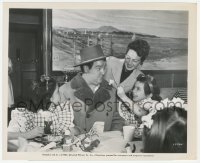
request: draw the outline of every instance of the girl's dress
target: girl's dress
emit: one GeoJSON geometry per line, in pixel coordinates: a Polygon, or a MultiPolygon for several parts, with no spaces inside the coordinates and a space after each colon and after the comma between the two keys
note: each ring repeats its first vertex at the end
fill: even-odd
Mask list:
{"type": "Polygon", "coordinates": [[[25,132],[29,131],[33,129],[37,126],[41,127],[45,127],[45,123],[50,122],[51,125],[50,128],[52,134],[59,135],[63,134],[64,131],[70,127],[74,127],[73,121],[74,119],[73,110],[69,102],[65,102],[60,104],[56,106],[52,104],[51,105],[48,110],[49,111],[44,111],[40,110],[39,112],[35,113],[23,108],[17,108],[11,112],[11,120],[8,127],[8,132],[25,132]],[[48,116],[47,118],[47,114],[48,112],[48,116]]]}
{"type": "MultiPolygon", "coordinates": [[[[137,127],[142,123],[141,118],[140,118],[136,115],[134,114],[133,109],[129,109],[128,107],[122,106],[122,102],[120,100],[118,110],[121,117],[125,120],[125,124],[128,125],[135,125],[133,126],[137,127]]],[[[136,103],[137,104],[142,108],[143,108],[150,113],[155,111],[155,107],[154,106],[159,102],[151,99],[152,98],[147,98],[149,99],[146,99],[136,103]]]]}

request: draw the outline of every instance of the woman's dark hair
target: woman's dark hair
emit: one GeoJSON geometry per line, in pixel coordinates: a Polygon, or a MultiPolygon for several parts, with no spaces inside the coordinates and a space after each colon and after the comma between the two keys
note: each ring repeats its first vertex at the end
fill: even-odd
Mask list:
{"type": "Polygon", "coordinates": [[[127,53],[130,49],[135,51],[140,58],[141,56],[141,64],[143,64],[143,63],[149,54],[150,48],[150,47],[147,41],[140,39],[136,39],[138,40],[135,40],[128,44],[126,52],[127,55],[127,53]]]}
{"type": "Polygon", "coordinates": [[[184,109],[176,107],[172,107],[174,108],[166,108],[163,110],[157,112],[153,117],[153,123],[151,129],[145,128],[143,133],[144,151],[146,153],[186,153],[187,151],[187,113],[184,109]]]}
{"type": "Polygon", "coordinates": [[[151,99],[153,100],[160,101],[163,99],[160,96],[160,88],[158,86],[154,77],[149,75],[140,74],[137,78],[136,81],[138,81],[144,83],[144,89],[145,95],[150,95],[152,92],[152,96],[151,99]]]}
{"type": "Polygon", "coordinates": [[[35,87],[33,89],[32,99],[31,99],[33,103],[36,107],[32,106],[34,108],[30,108],[31,111],[36,112],[40,109],[45,110],[47,110],[49,107],[51,103],[50,99],[52,96],[56,88],[56,82],[52,77],[48,82],[48,83],[45,81],[39,81],[35,87]]]}

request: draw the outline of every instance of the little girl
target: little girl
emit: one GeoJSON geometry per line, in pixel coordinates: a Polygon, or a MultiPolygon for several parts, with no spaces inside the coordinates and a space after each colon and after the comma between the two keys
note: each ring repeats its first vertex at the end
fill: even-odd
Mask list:
{"type": "Polygon", "coordinates": [[[60,95],[59,97],[58,87],[55,80],[51,79],[47,88],[45,82],[41,82],[38,87],[35,88],[34,92],[36,92],[35,96],[32,101],[37,108],[35,106],[33,110],[33,105],[30,105],[29,109],[25,108],[17,108],[12,111],[12,118],[9,124],[8,129],[8,139],[16,139],[21,136],[27,139],[33,138],[38,136],[42,136],[46,130],[46,134],[62,135],[68,129],[72,131],[72,134],[79,134],[78,128],[75,127],[73,123],[74,117],[72,108],[68,100],[61,104],[57,102],[60,101],[60,95]],[[35,112],[33,112],[35,108],[35,112]]]}
{"type": "Polygon", "coordinates": [[[160,92],[160,90],[156,83],[156,81],[152,76],[148,75],[146,76],[142,74],[141,74],[137,77],[136,82],[132,91],[132,100],[127,97],[124,91],[123,87],[118,87],[117,92],[118,95],[122,101],[121,103],[120,101],[119,104],[119,112],[120,116],[124,118],[126,122],[127,125],[133,124],[134,125],[138,125],[138,122],[141,123],[141,117],[151,112],[154,112],[154,108],[152,107],[156,102],[161,100],[161,97],[159,96],[160,92]],[[123,106],[122,103],[122,102],[123,102],[123,106]]]}

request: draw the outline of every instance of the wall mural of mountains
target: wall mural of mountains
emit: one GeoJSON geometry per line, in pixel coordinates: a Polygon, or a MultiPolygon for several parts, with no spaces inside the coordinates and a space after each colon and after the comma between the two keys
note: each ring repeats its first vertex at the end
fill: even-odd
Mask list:
{"type": "Polygon", "coordinates": [[[101,44],[104,51],[105,55],[109,56],[111,55],[120,58],[124,58],[126,51],[127,46],[134,38],[139,39],[143,39],[147,41],[150,45],[150,53],[147,59],[143,64],[142,69],[147,70],[187,70],[188,50],[188,39],[186,38],[167,37],[159,36],[155,34],[149,34],[142,32],[135,32],[127,30],[123,30],[118,28],[113,25],[103,25],[96,28],[79,28],[81,27],[73,28],[60,26],[54,22],[52,32],[52,45],[53,62],[52,66],[54,71],[63,71],[74,70],[73,65],[77,62],[77,57],[81,49],[87,46],[91,46],[97,44],[101,44]]]}

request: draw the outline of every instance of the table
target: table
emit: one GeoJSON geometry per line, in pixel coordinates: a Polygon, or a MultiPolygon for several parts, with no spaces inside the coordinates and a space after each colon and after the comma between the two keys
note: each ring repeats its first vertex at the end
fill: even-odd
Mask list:
{"type": "Polygon", "coordinates": [[[108,132],[104,132],[103,135],[100,136],[101,143],[99,144],[98,148],[96,148],[91,152],[98,153],[121,153],[125,151],[125,147],[128,142],[131,146],[132,146],[134,143],[136,147],[136,151],[134,152],[138,153],[141,152],[142,146],[142,141],[137,141],[127,142],[123,139],[123,135],[122,132],[118,131],[110,131],[108,132]]]}
{"type": "MultiPolygon", "coordinates": [[[[123,137],[122,132],[118,131],[108,131],[110,132],[105,132],[100,135],[99,140],[100,138],[100,143],[97,148],[94,149],[90,152],[95,153],[120,153],[125,152],[125,147],[127,143],[131,144],[131,145],[135,144],[136,148],[135,153],[140,153],[142,148],[142,140],[129,142],[124,141],[123,137]]],[[[41,143],[33,142],[34,141],[29,141],[27,145],[29,148],[23,148],[28,152],[38,152],[41,146],[41,143]],[[34,148],[32,147],[30,148],[30,143],[33,147],[34,146],[34,148]]],[[[62,147],[55,147],[57,148],[50,149],[46,151],[41,151],[44,152],[63,152],[62,147]]],[[[84,152],[79,148],[74,147],[72,151],[70,152],[84,152]]]]}

